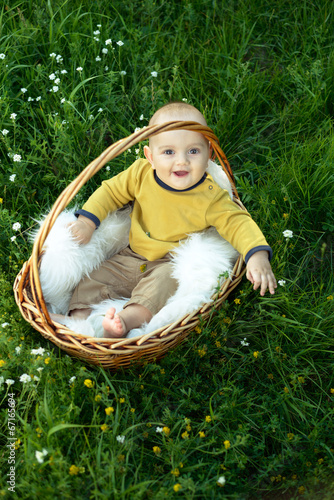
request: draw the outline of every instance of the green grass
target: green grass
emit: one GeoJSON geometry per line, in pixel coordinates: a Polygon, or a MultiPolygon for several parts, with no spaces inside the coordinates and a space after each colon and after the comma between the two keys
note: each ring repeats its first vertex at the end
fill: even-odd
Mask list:
{"type": "MultiPolygon", "coordinates": [[[[334,381],[333,235],[334,169],[333,105],[334,99],[334,4],[329,0],[302,1],[295,5],[286,0],[214,1],[210,0],[109,2],[80,0],[14,1],[2,7],[0,17],[0,89],[0,206],[1,322],[0,327],[1,471],[0,497],[12,498],[213,499],[329,499],[334,495],[334,434],[333,423],[334,381]],[[239,194],[274,249],[273,268],[278,280],[284,280],[274,296],[261,298],[246,280],[231,295],[221,311],[160,362],[113,373],[90,367],[68,356],[26,324],[13,300],[12,283],[31,250],[28,235],[41,215],[47,213],[55,199],[77,174],[109,145],[147,123],[155,109],[169,100],[185,98],[200,109],[219,138],[235,174],[239,194]],[[15,395],[15,494],[8,490],[10,459],[9,392],[15,395]],[[293,239],[283,237],[284,230],[293,230],[293,239]],[[31,382],[20,382],[22,374],[29,374],[31,382]],[[38,462],[36,451],[46,453],[38,462]],[[57,84],[49,78],[52,74],[61,81],[57,84]],[[224,475],[225,486],[216,483],[224,475]],[[6,379],[15,380],[9,388],[6,379]],[[40,355],[31,350],[41,348],[40,355]]],[[[105,178],[128,167],[136,157],[134,149],[111,162],[109,173],[104,167],[73,200],[80,205],[105,178]]]]}

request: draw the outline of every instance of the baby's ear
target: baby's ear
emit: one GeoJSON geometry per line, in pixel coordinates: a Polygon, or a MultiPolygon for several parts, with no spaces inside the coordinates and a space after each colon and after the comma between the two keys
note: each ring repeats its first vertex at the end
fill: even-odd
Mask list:
{"type": "Polygon", "coordinates": [[[146,158],[149,162],[151,164],[152,168],[154,168],[153,163],[153,158],[151,150],[148,146],[144,146],[144,154],[146,158]]]}

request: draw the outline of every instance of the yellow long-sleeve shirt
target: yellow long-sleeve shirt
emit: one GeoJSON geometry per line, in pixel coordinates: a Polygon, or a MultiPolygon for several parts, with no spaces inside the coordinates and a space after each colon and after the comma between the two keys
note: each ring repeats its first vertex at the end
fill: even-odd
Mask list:
{"type": "Polygon", "coordinates": [[[210,175],[206,175],[205,179],[193,188],[183,191],[173,190],[161,182],[157,182],[152,167],[146,159],[139,159],[126,170],[106,181],[92,195],[77,214],[82,214],[91,218],[98,224],[111,212],[133,200],[133,210],[131,214],[130,245],[133,251],[143,256],[151,261],[160,258],[178,246],[180,241],[186,238],[191,233],[203,230],[211,226],[215,227],[221,236],[229,242],[246,260],[255,251],[264,249],[271,253],[270,248],[257,224],[253,221],[248,212],[240,209],[231,199],[227,191],[222,189],[215,183],[210,175]]]}

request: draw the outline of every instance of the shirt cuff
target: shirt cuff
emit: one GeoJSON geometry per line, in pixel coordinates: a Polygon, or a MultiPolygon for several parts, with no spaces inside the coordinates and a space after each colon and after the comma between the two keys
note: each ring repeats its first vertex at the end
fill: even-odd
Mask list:
{"type": "Polygon", "coordinates": [[[267,251],[269,254],[269,261],[271,261],[273,255],[273,251],[271,247],[269,246],[261,245],[263,246],[258,246],[253,248],[246,254],[245,258],[245,262],[247,265],[248,261],[252,255],[259,251],[267,251]]]}
{"type": "Polygon", "coordinates": [[[94,222],[96,226],[96,228],[98,228],[100,224],[100,220],[93,214],[85,210],[81,209],[80,209],[76,211],[74,215],[77,217],[80,215],[82,215],[87,218],[94,222]]]}

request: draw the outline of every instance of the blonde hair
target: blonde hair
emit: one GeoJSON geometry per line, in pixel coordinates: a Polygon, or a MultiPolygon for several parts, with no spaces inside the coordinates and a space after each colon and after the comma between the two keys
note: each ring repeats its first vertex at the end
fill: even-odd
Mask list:
{"type": "Polygon", "coordinates": [[[182,101],[174,101],[164,105],[156,111],[153,115],[150,120],[149,125],[154,125],[161,122],[166,121],[170,121],[174,119],[182,120],[187,121],[196,121],[203,124],[207,126],[207,123],[202,113],[195,107],[189,104],[182,101]],[[160,119],[165,115],[169,115],[170,119],[162,120],[160,119]]]}

